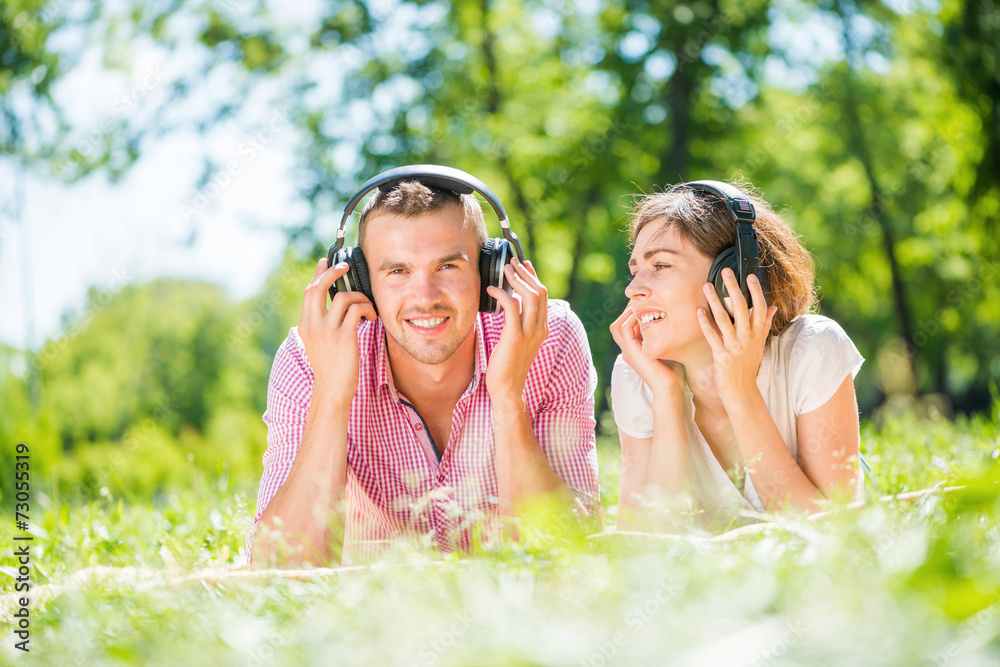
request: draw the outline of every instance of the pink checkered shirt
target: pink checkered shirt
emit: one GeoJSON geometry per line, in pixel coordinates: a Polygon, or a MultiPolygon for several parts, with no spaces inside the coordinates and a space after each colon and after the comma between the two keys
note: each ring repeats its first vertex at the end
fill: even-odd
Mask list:
{"type": "MultiPolygon", "coordinates": [[[[417,535],[433,536],[443,551],[469,548],[473,526],[495,536],[498,492],[491,406],[485,381],[488,360],[500,337],[504,316],[480,313],[475,323],[476,357],[473,379],[455,407],[450,438],[439,462],[423,419],[394,387],[386,349],[384,328],[380,319],[362,323],[357,330],[360,355],[359,387],[351,407],[348,430],[347,520],[345,527],[344,564],[372,558],[393,538],[417,535]]],[[[591,512],[600,513],[593,398],[597,380],[584,327],[565,301],[549,300],[549,333],[529,371],[524,394],[537,439],[553,471],[564,480],[591,512]]],[[[264,420],[269,427],[254,521],[247,535],[247,555],[251,554],[254,531],[265,508],[287,478],[303,436],[315,380],[302,342],[294,326],[276,355],[271,371],[264,420]]]]}

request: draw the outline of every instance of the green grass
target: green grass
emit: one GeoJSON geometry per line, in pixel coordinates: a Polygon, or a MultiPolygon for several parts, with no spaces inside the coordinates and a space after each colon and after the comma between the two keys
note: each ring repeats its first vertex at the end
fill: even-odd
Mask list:
{"type": "MultiPolygon", "coordinates": [[[[52,596],[32,600],[30,657],[14,649],[11,631],[3,632],[0,663],[63,665],[322,665],[560,665],[997,664],[1000,660],[1000,427],[993,416],[932,422],[905,415],[863,425],[863,444],[875,467],[880,488],[870,485],[869,498],[945,484],[967,484],[966,490],[904,503],[870,503],[863,511],[840,511],[819,522],[775,514],[761,533],[719,542],[701,534],[656,539],[594,538],[553,530],[485,556],[434,558],[432,554],[402,553],[386,565],[300,581],[281,578],[167,581],[167,575],[241,563],[241,548],[255,497],[252,479],[241,490],[202,479],[143,504],[122,502],[113,491],[96,499],[55,499],[35,491],[32,511],[40,517],[32,551],[33,587],[52,583],[52,596]],[[146,579],[95,578],[79,586],[68,580],[73,573],[94,565],[146,568],[146,579]]],[[[618,444],[605,438],[600,444],[602,498],[612,522],[618,491],[618,444]]],[[[11,565],[13,521],[3,521],[0,536],[5,566],[11,565]]],[[[13,578],[0,574],[4,594],[13,591],[13,578]]]]}

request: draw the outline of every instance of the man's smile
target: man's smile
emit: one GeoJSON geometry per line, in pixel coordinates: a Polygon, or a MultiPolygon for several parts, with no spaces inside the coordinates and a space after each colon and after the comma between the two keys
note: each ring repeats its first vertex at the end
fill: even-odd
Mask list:
{"type": "Polygon", "coordinates": [[[436,334],[443,330],[451,317],[440,316],[435,317],[419,317],[406,319],[405,322],[413,328],[418,330],[421,334],[436,334]]]}

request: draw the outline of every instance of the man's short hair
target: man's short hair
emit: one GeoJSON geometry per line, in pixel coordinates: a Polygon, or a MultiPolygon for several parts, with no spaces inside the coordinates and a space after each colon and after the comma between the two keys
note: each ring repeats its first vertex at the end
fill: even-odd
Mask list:
{"type": "Polygon", "coordinates": [[[464,220],[474,228],[480,245],[486,243],[487,235],[482,208],[473,194],[460,195],[452,191],[426,185],[416,180],[409,180],[400,182],[387,192],[379,190],[368,200],[360,216],[358,230],[358,244],[364,253],[367,222],[378,213],[385,213],[410,218],[434,212],[450,206],[460,206],[464,209],[464,220]]]}

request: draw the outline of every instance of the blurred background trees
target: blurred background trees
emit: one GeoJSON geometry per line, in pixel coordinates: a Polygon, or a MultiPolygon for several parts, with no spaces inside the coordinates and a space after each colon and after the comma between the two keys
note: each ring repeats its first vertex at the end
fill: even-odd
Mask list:
{"type": "MultiPolygon", "coordinates": [[[[498,193],[551,295],[569,300],[587,328],[599,373],[598,410],[607,418],[606,386],[617,350],[606,328],[623,308],[628,244],[621,227],[633,194],[696,178],[746,179],[785,216],[817,260],[821,312],[841,321],[868,361],[856,385],[865,414],[896,404],[931,414],[987,410],[1000,368],[1000,242],[996,233],[1000,201],[1000,10],[992,0],[970,2],[751,0],[646,1],[490,0],[443,2],[328,0],[309,19],[291,20],[277,3],[193,2],[83,4],[6,1],[0,19],[0,155],[70,182],[98,171],[119,178],[154,144],[183,129],[207,134],[251,106],[275,111],[293,130],[280,139],[294,143],[298,205],[288,217],[286,258],[256,298],[234,304],[212,285],[168,278],[111,292],[92,290],[86,309],[65,322],[65,335],[34,351],[3,349],[4,370],[26,359],[27,372],[0,377],[0,432],[43,447],[51,474],[95,491],[110,481],[140,493],[192,467],[255,476],[265,433],[261,419],[270,359],[297,317],[301,293],[317,257],[325,254],[343,203],[361,182],[382,169],[408,163],[443,163],[475,173],[498,193]],[[97,44],[108,67],[121,66],[141,45],[193,54],[142,114],[127,115],[84,142],[49,93],[54,81],[97,44]]],[[[202,185],[220,173],[219,157],[205,152],[202,185]]]]}

